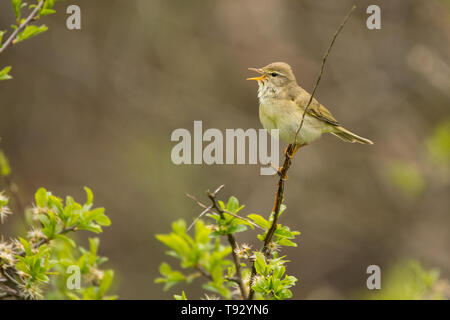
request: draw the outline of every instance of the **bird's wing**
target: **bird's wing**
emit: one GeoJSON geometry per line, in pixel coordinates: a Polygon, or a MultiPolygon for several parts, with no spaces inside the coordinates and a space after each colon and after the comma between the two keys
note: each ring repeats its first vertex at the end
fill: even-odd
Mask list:
{"type": "MultiPolygon", "coordinates": [[[[313,99],[306,113],[313,116],[318,119],[328,123],[335,126],[339,126],[339,123],[333,116],[329,110],[322,105],[315,99],[313,99]]],[[[309,93],[300,87],[294,89],[296,90],[292,90],[292,100],[303,110],[305,109],[308,103],[311,96],[309,93]]]]}

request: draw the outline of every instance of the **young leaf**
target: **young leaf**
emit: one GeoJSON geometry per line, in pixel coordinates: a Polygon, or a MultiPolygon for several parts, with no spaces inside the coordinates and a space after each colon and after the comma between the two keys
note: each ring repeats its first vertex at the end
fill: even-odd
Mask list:
{"type": "Polygon", "coordinates": [[[184,291],[183,290],[181,296],[179,295],[174,295],[174,299],[177,300],[187,300],[186,296],[184,291]]]}
{"type": "Polygon", "coordinates": [[[37,206],[41,208],[45,208],[47,205],[48,200],[48,196],[47,192],[45,188],[39,188],[37,192],[35,194],[35,201],[37,206]]]}
{"type": "Polygon", "coordinates": [[[21,0],[11,0],[14,11],[16,18],[16,20],[19,24],[21,17],[21,0]]]}
{"type": "Polygon", "coordinates": [[[0,31],[0,47],[2,43],[3,36],[6,32],[7,31],[0,31]]]}
{"type": "MultiPolygon", "coordinates": [[[[0,174],[3,176],[7,176],[10,174],[11,170],[10,165],[9,167],[9,162],[5,154],[0,149],[0,174]]],[[[2,71],[4,70],[0,71],[0,80],[2,80],[2,71]]],[[[12,67],[6,67],[10,69],[12,67]]]]}
{"type": "Polygon", "coordinates": [[[38,27],[38,26],[33,25],[29,25],[25,27],[25,29],[21,32],[19,33],[14,41],[14,43],[16,43],[20,42],[37,35],[44,32],[48,29],[48,27],[44,25],[38,27]]]}
{"type": "Polygon", "coordinates": [[[91,189],[85,186],[84,189],[87,195],[86,205],[89,206],[93,204],[93,202],[94,198],[93,193],[91,189]]]}
{"type": "Polygon", "coordinates": [[[269,221],[268,221],[261,216],[257,214],[251,214],[247,216],[249,217],[248,218],[252,219],[256,224],[264,228],[268,229],[270,226],[270,225],[269,221]]]}
{"type": "Polygon", "coordinates": [[[293,242],[286,238],[283,238],[278,241],[279,246],[280,245],[287,246],[297,247],[297,244],[293,242]]]}
{"type": "Polygon", "coordinates": [[[13,77],[8,74],[11,69],[11,66],[8,66],[6,67],[1,70],[0,71],[0,81],[2,80],[6,80],[13,79],[11,78],[13,77]]]}
{"type": "Polygon", "coordinates": [[[109,270],[105,271],[102,279],[101,280],[99,290],[101,296],[103,296],[109,288],[112,282],[114,277],[114,273],[113,270],[109,270]]]}

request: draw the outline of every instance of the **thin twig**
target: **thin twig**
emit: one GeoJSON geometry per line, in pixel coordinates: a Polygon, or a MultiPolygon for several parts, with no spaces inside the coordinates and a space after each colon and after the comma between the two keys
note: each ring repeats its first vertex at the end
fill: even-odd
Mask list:
{"type": "MultiPolygon", "coordinates": [[[[324,70],[326,61],[337,37],[350,17],[356,6],[353,6],[348,13],[335,33],[327,50],[323,58],[320,72],[308,103],[304,110],[300,124],[295,136],[293,143],[289,144],[285,153],[285,159],[282,167],[279,172],[280,177],[278,183],[274,207],[272,211],[273,215],[273,220],[265,238],[263,246],[261,250],[265,257],[268,258],[270,253],[269,247],[276,229],[282,202],[283,203],[285,182],[287,176],[287,172],[290,168],[297,144],[297,136],[303,126],[306,113],[314,97],[314,95],[322,77],[324,70]]],[[[248,300],[252,300],[254,296],[254,290],[251,288],[256,274],[255,262],[253,263],[251,276],[250,276],[248,300]]]]}
{"type": "Polygon", "coordinates": [[[196,266],[196,268],[200,273],[200,274],[204,276],[211,281],[213,280],[212,276],[205,270],[201,267],[200,266],[196,266]]]}
{"type": "MultiPolygon", "coordinates": [[[[188,194],[186,195],[193,200],[201,207],[205,209],[197,218],[194,222],[189,228],[198,221],[199,218],[207,212],[211,213],[216,214],[218,213],[221,218],[224,219],[224,213],[230,214],[240,219],[250,222],[245,218],[238,216],[223,209],[219,206],[216,200],[216,196],[224,187],[224,185],[220,185],[214,192],[207,191],[207,196],[212,202],[211,206],[207,206],[202,203],[193,196],[188,194]],[[213,211],[214,208],[217,213],[213,211]]],[[[238,285],[241,293],[242,299],[247,299],[246,289],[243,281],[242,276],[240,261],[239,257],[237,255],[236,250],[238,247],[236,240],[233,234],[227,234],[227,239],[231,246],[232,251],[232,255],[236,270],[236,279],[234,280],[238,285]]],[[[198,270],[204,275],[208,277],[210,275],[197,267],[198,270]]]]}
{"type": "MultiPolygon", "coordinates": [[[[212,210],[213,206],[208,207],[193,196],[189,194],[186,194],[187,196],[197,203],[200,207],[206,209],[201,213],[199,214],[194,221],[189,227],[187,230],[188,232],[192,227],[204,214],[209,212],[210,213],[215,214],[217,213],[212,210]]],[[[238,219],[244,220],[253,226],[260,229],[264,231],[265,229],[261,227],[249,219],[236,214],[224,209],[222,209],[224,213],[226,213],[238,219]]]]}
{"type": "Polygon", "coordinates": [[[25,206],[24,206],[20,195],[18,191],[17,190],[17,185],[11,180],[9,176],[3,176],[7,190],[9,194],[13,199],[14,207],[13,209],[16,214],[20,212],[20,216],[22,219],[22,216],[25,212],[25,206]]]}
{"type": "Polygon", "coordinates": [[[307,105],[305,108],[303,112],[301,121],[298,129],[297,129],[293,144],[297,144],[297,137],[299,133],[303,126],[305,116],[313,100],[313,98],[320,82],[323,74],[326,62],[327,59],[337,37],[345,25],[352,14],[356,7],[354,4],[347,14],[343,21],[339,27],[336,31],[328,48],[322,60],[322,62],[321,69],[314,87],[307,105]]]}
{"type": "MultiPolygon", "coordinates": [[[[50,242],[52,239],[45,237],[35,244],[33,245],[33,249],[36,249],[45,244],[50,242]]],[[[58,235],[63,235],[72,231],[75,231],[77,227],[77,225],[75,225],[64,229],[59,232],[58,231],[58,235]]],[[[25,255],[25,251],[22,251],[18,253],[19,256],[23,256],[25,255]]]]}
{"type": "MultiPolygon", "coordinates": [[[[20,284],[15,280],[13,276],[8,273],[9,269],[10,270],[14,273],[16,273],[16,269],[12,268],[13,267],[8,267],[3,271],[3,275],[5,275],[10,283],[12,284],[10,285],[4,284],[4,285],[0,287],[0,289],[4,290],[5,289],[1,287],[5,287],[11,290],[8,295],[9,296],[13,296],[17,298],[18,299],[23,299],[23,297],[20,293],[20,292],[12,288],[12,286],[18,287],[20,284]],[[16,292],[16,294],[13,293],[16,292]]],[[[33,245],[33,249],[36,249],[45,244],[49,242],[52,239],[46,238],[45,238],[33,245]]],[[[70,226],[72,227],[65,228],[59,232],[58,231],[58,235],[62,235],[72,231],[75,231],[77,226],[70,226]]],[[[20,256],[24,256],[25,255],[25,251],[23,250],[16,255],[20,256]]],[[[2,298],[1,296],[0,299],[2,298]]]]}
{"type": "Polygon", "coordinates": [[[0,49],[0,55],[4,50],[5,52],[6,48],[13,44],[14,39],[17,37],[18,33],[22,31],[35,17],[42,8],[46,0],[41,0],[22,24],[20,24],[18,28],[11,34],[0,49]]]}
{"type": "MultiPolygon", "coordinates": [[[[240,259],[236,252],[236,250],[238,247],[236,240],[233,234],[227,234],[227,239],[231,246],[232,251],[232,255],[235,266],[236,272],[236,277],[237,283],[241,293],[242,299],[246,299],[247,297],[246,289],[243,280],[242,276],[240,259]]],[[[216,195],[218,191],[222,189],[223,185],[213,193],[207,192],[207,195],[210,199],[214,208],[217,210],[222,219],[224,219],[224,211],[218,204],[216,200],[216,195]]]]}

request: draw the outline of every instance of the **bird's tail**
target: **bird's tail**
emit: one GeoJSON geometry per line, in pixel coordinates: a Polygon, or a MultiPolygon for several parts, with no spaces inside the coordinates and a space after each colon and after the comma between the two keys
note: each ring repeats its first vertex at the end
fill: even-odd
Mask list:
{"type": "Polygon", "coordinates": [[[330,132],[334,135],[347,142],[351,142],[352,143],[356,142],[364,144],[368,144],[372,145],[373,143],[371,140],[361,137],[355,134],[340,126],[336,127],[335,128],[335,132],[330,132]]]}

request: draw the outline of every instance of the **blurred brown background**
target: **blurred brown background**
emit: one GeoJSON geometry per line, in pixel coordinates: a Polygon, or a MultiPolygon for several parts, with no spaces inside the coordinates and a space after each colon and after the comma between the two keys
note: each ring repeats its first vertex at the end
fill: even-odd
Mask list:
{"type": "MultiPolygon", "coordinates": [[[[41,185],[60,197],[70,193],[80,200],[84,199],[83,185],[93,188],[96,205],[104,206],[113,223],[101,236],[100,254],[110,258],[109,264],[117,273],[117,292],[121,298],[167,299],[187,288],[178,286],[163,294],[161,285],[153,284],[162,260],[178,268],[175,260],[164,255],[165,247],[156,241],[155,234],[169,232],[172,220],[183,218],[190,222],[201,210],[185,196],[186,191],[202,199],[205,190],[224,184],[223,199],[235,194],[246,206],[245,213],[257,212],[267,217],[273,204],[277,178],[259,175],[259,165],[174,165],[171,161],[171,132],[178,127],[193,131],[193,120],[203,120],[203,128],[260,128],[255,83],[244,80],[251,74],[246,67],[260,67],[274,61],[285,61],[292,65],[300,85],[311,92],[319,71],[322,57],[334,32],[353,3],[349,1],[251,1],[83,0],[56,4],[57,14],[41,19],[50,28],[46,33],[9,49],[0,58],[1,66],[12,65],[13,80],[0,83],[0,146],[8,155],[23,198],[31,202],[34,191],[41,185]],[[82,31],[68,31],[65,26],[65,9],[70,4],[78,4],[82,11],[82,31]]],[[[437,126],[449,117],[450,77],[450,1],[403,1],[357,1],[357,8],[334,46],[316,96],[349,130],[375,141],[375,146],[347,144],[329,134],[298,153],[289,174],[286,193],[287,210],[280,222],[301,231],[298,247],[284,250],[291,262],[287,269],[301,281],[293,290],[295,298],[349,298],[355,290],[365,290],[367,265],[376,264],[384,271],[400,259],[415,258],[426,266],[439,269],[443,277],[450,277],[449,167],[431,161],[427,143],[437,126]],[[381,8],[382,30],[366,29],[366,6],[377,3],[381,8]]],[[[0,1],[0,28],[7,29],[14,21],[10,1],[0,1]]],[[[238,235],[238,239],[256,244],[252,231],[238,235]]],[[[191,298],[200,298],[200,287],[195,285],[186,290],[191,298]]]]}

